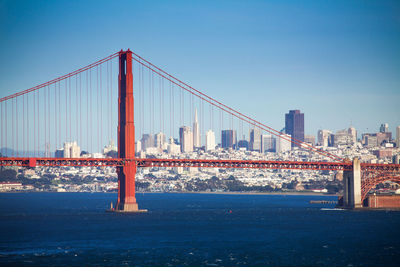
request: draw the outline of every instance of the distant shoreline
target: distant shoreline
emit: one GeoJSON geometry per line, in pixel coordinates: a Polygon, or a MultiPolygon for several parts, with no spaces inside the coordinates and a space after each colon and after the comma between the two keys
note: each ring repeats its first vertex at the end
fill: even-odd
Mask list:
{"type": "Polygon", "coordinates": [[[292,195],[313,196],[340,196],[336,194],[321,193],[317,192],[300,192],[302,191],[296,192],[215,192],[201,191],[197,192],[189,191],[187,192],[135,192],[138,194],[143,194],[141,193],[148,194],[159,193],[163,193],[170,194],[168,193],[175,194],[208,194],[227,195],[292,195]]]}
{"type": "MultiPolygon", "coordinates": [[[[136,194],[204,194],[227,195],[287,195],[310,196],[340,196],[336,194],[321,193],[317,192],[260,192],[216,192],[200,191],[196,192],[192,191],[186,192],[136,192],[136,194]]],[[[45,191],[11,191],[9,192],[0,192],[0,194],[16,194],[23,193],[21,194],[28,193],[58,193],[62,194],[71,193],[89,193],[87,194],[98,193],[115,194],[118,192],[67,192],[45,191]]]]}

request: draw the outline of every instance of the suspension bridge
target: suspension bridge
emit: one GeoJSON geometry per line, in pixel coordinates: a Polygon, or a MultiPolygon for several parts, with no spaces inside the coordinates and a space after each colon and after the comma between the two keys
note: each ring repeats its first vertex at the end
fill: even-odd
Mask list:
{"type": "Polygon", "coordinates": [[[368,194],[376,185],[385,181],[400,182],[400,164],[383,164],[361,163],[358,159],[348,160],[280,132],[230,107],[192,87],[128,49],[120,51],[75,71],[29,89],[4,97],[0,99],[1,121],[1,149],[0,166],[15,166],[33,168],[37,166],[116,167],[118,176],[118,195],[116,211],[125,212],[140,212],[135,196],[135,177],[137,168],[156,167],[238,168],[247,168],[343,171],[343,181],[344,185],[343,206],[350,208],[360,208],[368,194]],[[176,136],[175,129],[184,125],[192,125],[193,113],[200,109],[200,137],[204,138],[206,120],[210,129],[236,129],[242,137],[245,126],[255,128],[292,143],[301,149],[320,155],[321,161],[277,161],[185,158],[139,158],[135,152],[135,135],[142,136],[146,133],[168,133],[172,137],[176,136]],[[92,157],[59,157],[51,152],[62,146],[62,143],[76,141],[87,151],[92,152],[92,157]],[[118,140],[118,158],[102,158],[93,151],[100,151],[106,140],[118,140]],[[118,78],[114,77],[118,72],[118,78]]]}

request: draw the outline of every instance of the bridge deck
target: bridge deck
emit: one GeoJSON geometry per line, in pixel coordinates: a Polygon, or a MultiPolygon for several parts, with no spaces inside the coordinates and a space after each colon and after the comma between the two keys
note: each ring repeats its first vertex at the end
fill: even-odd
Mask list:
{"type": "MultiPolygon", "coordinates": [[[[211,160],[205,159],[166,159],[144,158],[134,158],[128,159],[114,158],[34,158],[2,157],[0,160],[0,166],[20,166],[24,167],[49,166],[55,167],[59,166],[92,167],[119,166],[126,166],[127,163],[136,162],[138,167],[189,167],[212,168],[248,168],[271,169],[290,169],[313,170],[321,170],[348,171],[352,170],[352,162],[327,162],[305,161],[264,161],[242,160],[223,160],[215,159],[211,160]]],[[[362,170],[379,171],[400,171],[400,164],[383,164],[361,163],[362,170]]]]}

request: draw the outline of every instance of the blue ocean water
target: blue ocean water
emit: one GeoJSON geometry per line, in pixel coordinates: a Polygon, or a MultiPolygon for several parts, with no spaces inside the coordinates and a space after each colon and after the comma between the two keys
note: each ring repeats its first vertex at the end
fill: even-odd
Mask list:
{"type": "Polygon", "coordinates": [[[320,210],[334,205],[321,205],[309,204],[309,200],[336,200],[336,197],[318,196],[179,194],[137,194],[137,199],[141,208],[149,209],[147,214],[118,214],[105,212],[111,201],[116,201],[116,194],[94,193],[19,193],[15,194],[0,194],[0,265],[53,266],[240,266],[248,265],[253,266],[399,266],[400,246],[400,211],[356,211],[320,210]]]}

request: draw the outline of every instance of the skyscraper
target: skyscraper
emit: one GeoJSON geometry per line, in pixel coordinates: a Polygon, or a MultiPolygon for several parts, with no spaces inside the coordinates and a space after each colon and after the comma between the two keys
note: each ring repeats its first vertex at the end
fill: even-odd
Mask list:
{"type": "Polygon", "coordinates": [[[249,134],[250,136],[249,149],[253,151],[257,151],[261,152],[261,133],[259,128],[255,128],[251,129],[249,134]]]}
{"type": "Polygon", "coordinates": [[[305,135],[305,142],[311,144],[313,146],[315,146],[315,136],[311,135],[305,135]]]}
{"type": "Polygon", "coordinates": [[[320,146],[327,147],[329,143],[329,137],[332,133],[331,131],[327,130],[318,130],[318,142],[317,142],[320,146]]]}
{"type": "Polygon", "coordinates": [[[206,151],[216,150],[215,149],[215,134],[212,130],[208,130],[206,134],[206,149],[205,147],[206,151]]]}
{"type": "Polygon", "coordinates": [[[72,142],[66,142],[64,143],[63,156],[65,158],[78,158],[80,157],[80,153],[81,151],[79,146],[78,146],[76,141],[72,142]]]}
{"type": "Polygon", "coordinates": [[[291,136],[286,134],[281,134],[276,140],[276,153],[280,153],[291,150],[291,146],[292,142],[289,140],[291,140],[291,136]],[[284,138],[286,139],[283,139],[284,138]]]}
{"type": "Polygon", "coordinates": [[[185,153],[186,152],[192,152],[193,150],[193,132],[192,132],[190,127],[186,126],[182,126],[179,131],[180,136],[180,140],[181,152],[185,153]]]}
{"type": "Polygon", "coordinates": [[[396,129],[396,147],[400,147],[400,126],[397,126],[396,129]]]}
{"type": "Polygon", "coordinates": [[[352,137],[352,142],[354,145],[357,141],[357,132],[355,128],[354,127],[350,127],[348,128],[348,132],[352,137]]]}
{"type": "MultiPolygon", "coordinates": [[[[300,110],[290,110],[289,113],[285,114],[285,130],[286,134],[291,135],[291,137],[298,140],[299,141],[304,142],[304,113],[301,113],[300,110]]],[[[292,143],[291,147],[298,146],[300,145],[292,143]]]]}
{"type": "Polygon", "coordinates": [[[171,137],[170,136],[169,142],[167,146],[167,150],[169,154],[173,155],[178,154],[180,153],[180,149],[181,150],[179,145],[175,144],[174,139],[171,137]]]}
{"type": "Polygon", "coordinates": [[[161,132],[160,132],[156,134],[155,135],[155,147],[162,149],[163,149],[163,148],[165,141],[165,134],[161,132]]]}
{"type": "Polygon", "coordinates": [[[195,148],[200,147],[201,147],[200,136],[198,120],[197,115],[197,108],[195,111],[195,116],[193,126],[193,145],[195,148]]]}
{"type": "Polygon", "coordinates": [[[267,152],[275,152],[276,150],[276,138],[273,136],[269,134],[266,134],[261,136],[261,151],[262,153],[267,152]]]}
{"type": "MultiPolygon", "coordinates": [[[[140,140],[138,140],[135,145],[135,153],[140,153],[142,148],[142,144],[140,140]]],[[[104,154],[106,154],[105,152],[104,154]]]]}
{"type": "Polygon", "coordinates": [[[222,148],[235,148],[237,143],[237,139],[236,130],[222,130],[221,135],[221,142],[222,148]]]}
{"type": "MultiPolygon", "coordinates": [[[[117,146],[116,148],[115,144],[113,140],[110,140],[108,145],[103,148],[103,154],[106,155],[111,151],[113,151],[117,152],[117,146]]],[[[136,150],[136,145],[135,148],[136,150]]],[[[139,151],[141,150],[140,148],[139,151]]]]}
{"type": "Polygon", "coordinates": [[[381,124],[380,128],[380,132],[383,133],[384,133],[388,132],[388,126],[389,128],[388,123],[383,123],[385,124],[381,124]]]}
{"type": "Polygon", "coordinates": [[[337,147],[341,145],[353,145],[355,142],[355,128],[354,131],[350,130],[342,129],[344,130],[338,130],[334,135],[334,146],[337,147]]]}
{"type": "Polygon", "coordinates": [[[146,151],[146,149],[150,147],[154,147],[154,140],[153,135],[149,134],[143,134],[142,136],[141,143],[142,147],[142,151],[146,151]]]}

